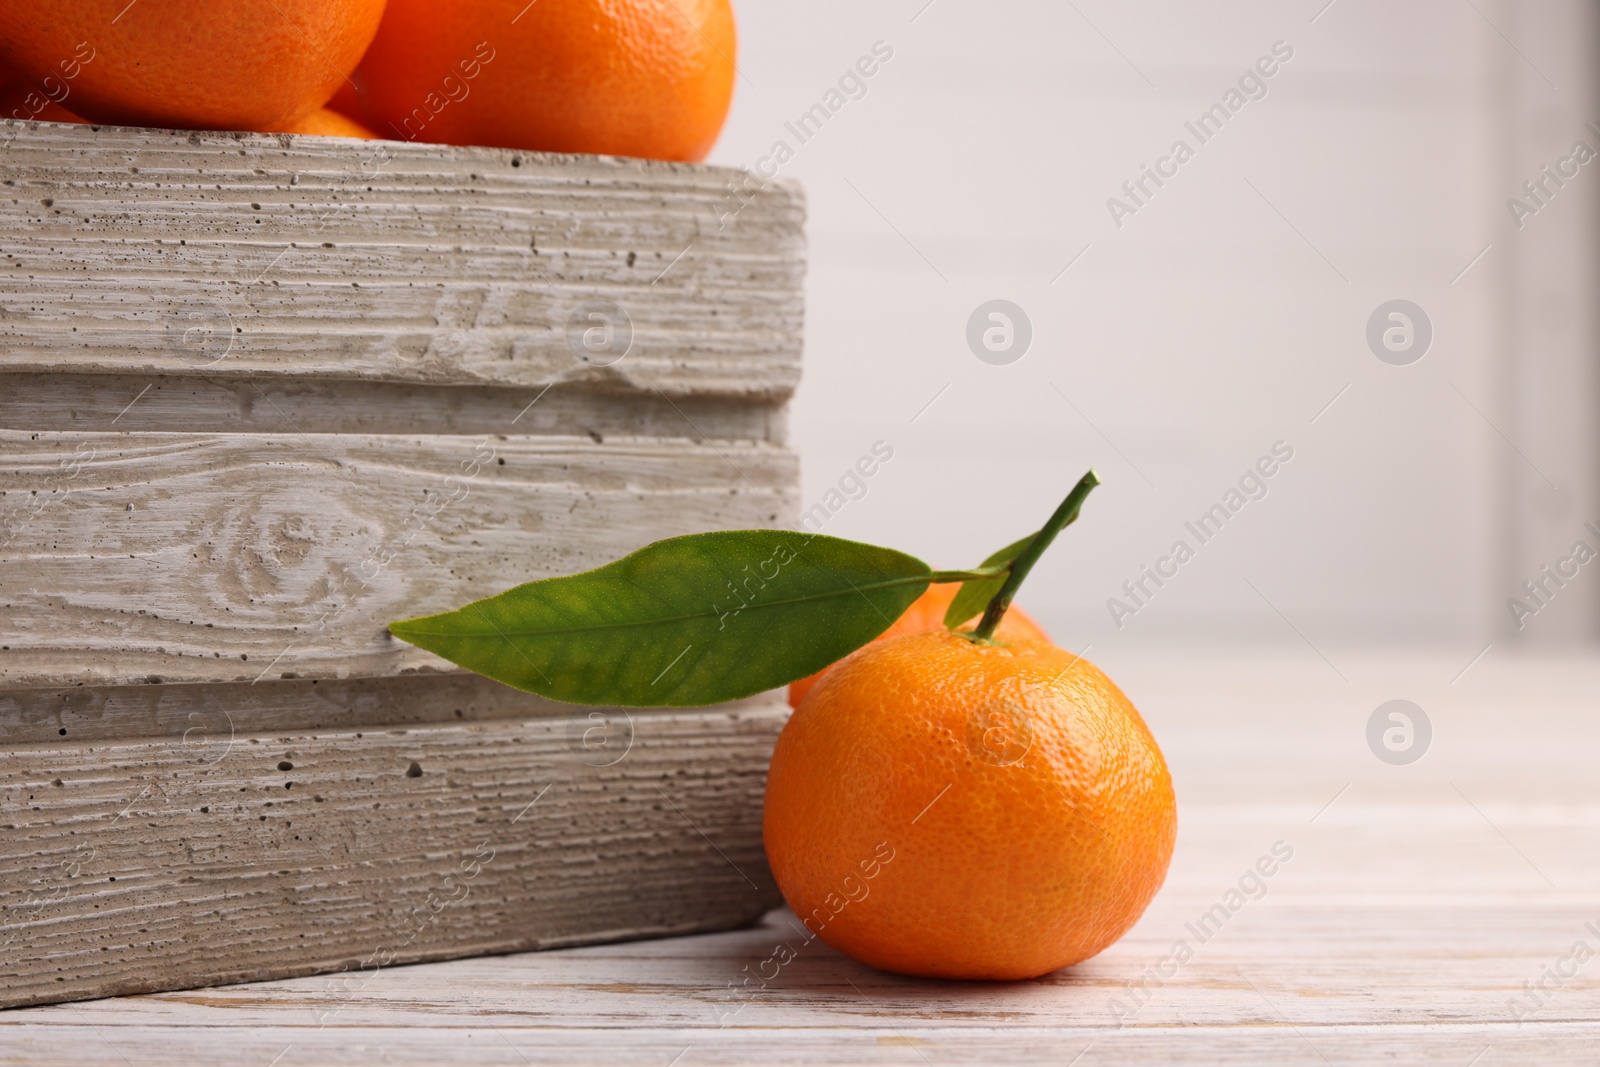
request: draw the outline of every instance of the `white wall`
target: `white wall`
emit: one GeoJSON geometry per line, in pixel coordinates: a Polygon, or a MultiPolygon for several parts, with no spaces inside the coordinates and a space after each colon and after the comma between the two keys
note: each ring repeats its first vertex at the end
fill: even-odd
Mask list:
{"type": "Polygon", "coordinates": [[[790,421],[813,501],[879,438],[896,454],[825,531],[898,546],[941,566],[968,565],[1037,525],[1091,463],[1106,482],[1031,579],[1022,599],[1067,646],[1127,647],[1177,640],[1278,640],[1326,646],[1425,641],[1474,650],[1491,641],[1593,637],[1600,596],[1598,561],[1516,635],[1504,601],[1597,519],[1591,236],[1600,162],[1587,166],[1519,233],[1504,202],[1580,138],[1600,150],[1590,82],[1593,31],[1587,5],[1358,1],[1218,4],[947,0],[794,3],[739,1],[742,71],[731,120],[711,162],[753,166],[781,139],[796,151],[781,171],[807,185],[811,236],[806,376],[790,421]],[[1183,528],[1280,439],[1295,455],[1139,613],[1114,626],[1105,601],[1186,533],[1183,528]],[[1380,363],[1364,340],[1368,315],[1394,297],[1417,302],[1433,322],[1431,350],[1409,367],[1380,363]],[[1008,367],[981,363],[965,343],[968,314],[991,297],[1015,301],[1033,322],[1030,351],[1008,367]],[[1213,140],[1202,145],[1185,127],[1280,40],[1294,53],[1213,140]],[[804,145],[786,128],[880,40],[894,56],[804,145]],[[1182,137],[1196,154],[1119,229],[1105,202],[1182,137]]]}

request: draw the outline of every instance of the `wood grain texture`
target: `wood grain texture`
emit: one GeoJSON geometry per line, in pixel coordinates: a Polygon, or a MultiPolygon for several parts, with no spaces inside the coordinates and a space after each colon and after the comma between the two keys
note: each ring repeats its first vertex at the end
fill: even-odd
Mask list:
{"type": "Polygon", "coordinates": [[[770,698],[741,706],[672,713],[575,712],[525,721],[220,737],[208,732],[137,741],[27,746],[0,751],[0,1004],[12,1005],[336,970],[375,970],[390,963],[721,928],[751,921],[778,902],[760,848],[760,800],[768,755],[787,708],[770,698]]]}
{"type": "Polygon", "coordinates": [[[860,966],[805,936],[790,913],[776,910],[758,926],[728,933],[384,969],[355,986],[334,975],[0,1013],[0,1043],[17,1063],[45,1067],[95,1060],[143,1067],[185,1057],[291,1067],[301,1064],[795,1064],[1306,1065],[1392,1063],[1488,1067],[1499,1064],[1590,1065],[1600,1044],[1600,953],[1529,1005],[1527,985],[1562,967],[1578,940],[1600,947],[1600,812],[1591,758],[1600,744],[1600,657],[1511,660],[1494,650],[1461,676],[1473,649],[1443,657],[1357,657],[1330,647],[1348,682],[1300,647],[1233,655],[1165,655],[1103,663],[1144,713],[1171,763],[1181,811],[1178,847],[1167,883],[1137,927],[1103,954],[1074,968],[1025,983],[962,983],[901,979],[860,966]],[[1368,750],[1363,729],[1373,707],[1402,692],[1434,717],[1433,747],[1412,766],[1385,765],[1368,750]],[[1203,942],[1188,930],[1280,839],[1295,855],[1203,942]],[[1180,938],[1195,950],[1180,967],[1162,964],[1180,938]],[[770,962],[781,943],[796,957],[781,968],[770,962]]]}
{"type": "Polygon", "coordinates": [[[705,530],[771,526],[795,514],[797,473],[793,453],[762,443],[643,438],[396,436],[329,434],[0,433],[0,689],[148,682],[252,682],[259,678],[383,676],[445,667],[444,661],[389,637],[384,627],[394,619],[445,610],[529,580],[597,567],[658,538],[705,530]]]}
{"type": "Polygon", "coordinates": [[[0,374],[0,428],[25,430],[238,432],[301,433],[494,434],[734,439],[783,444],[786,437],[786,406],[744,398],[594,390],[579,386],[539,388],[443,386],[380,382],[55,373],[51,374],[0,374]]]}
{"type": "MultiPolygon", "coordinates": [[[[475,674],[458,672],[380,678],[265,680],[255,683],[95,686],[0,691],[0,735],[8,746],[56,743],[64,738],[73,743],[206,734],[223,745],[238,732],[268,733],[386,727],[573,716],[574,706],[514,689],[475,674]]],[[[747,702],[734,702],[724,707],[741,707],[747,702]]]]}
{"type": "Polygon", "coordinates": [[[291,135],[220,134],[7,121],[0,124],[0,226],[7,252],[0,263],[0,371],[353,379],[537,388],[553,382],[601,385],[615,389],[782,398],[797,382],[802,321],[803,203],[798,184],[776,180],[754,195],[731,192],[740,171],[654,162],[395,142],[362,143],[291,135]],[[632,346],[620,361],[602,366],[579,361],[568,348],[568,321],[580,303],[613,300],[631,322],[632,346]]]}
{"type": "Polygon", "coordinates": [[[700,530],[778,525],[796,512],[796,458],[781,445],[800,352],[803,202],[793,183],[768,184],[758,197],[729,197],[734,172],[658,163],[407,144],[6,123],[0,136],[0,844],[0,1006],[345,969],[354,989],[391,963],[724,928],[751,921],[778,901],[759,846],[760,797],[768,755],[788,709],[773,695],[679,714],[572,708],[468,676],[385,634],[389,620],[446,609],[531,579],[596,567],[655,539],[700,530]],[[600,352],[577,343],[601,302],[610,341],[600,352]]]}

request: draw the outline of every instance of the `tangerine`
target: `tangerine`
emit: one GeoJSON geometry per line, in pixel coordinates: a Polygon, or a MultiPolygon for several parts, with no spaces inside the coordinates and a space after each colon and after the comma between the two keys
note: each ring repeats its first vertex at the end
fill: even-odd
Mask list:
{"type": "MultiPolygon", "coordinates": [[[[873,644],[909,634],[943,627],[945,614],[960,587],[957,583],[931,584],[873,644]]],[[[999,639],[1012,641],[1033,640],[1049,643],[1050,638],[1040,626],[1022,610],[1013,606],[1004,614],[995,635],[999,639]]],[[[791,683],[788,689],[788,703],[795,709],[828,668],[824,670],[791,683]]],[[[962,624],[975,623],[980,614],[962,624]]]]}
{"type": "Polygon", "coordinates": [[[727,115],[735,73],[735,24],[728,0],[390,0],[381,27],[355,77],[365,119],[373,128],[396,139],[574,153],[597,153],[694,162],[707,156],[727,115]]]}
{"type": "Polygon", "coordinates": [[[275,126],[265,132],[280,132],[335,137],[344,137],[364,139],[379,139],[377,134],[354,119],[329,107],[324,107],[285,124],[275,126]]]}
{"type": "Polygon", "coordinates": [[[85,120],[71,113],[25,81],[17,79],[0,90],[0,120],[32,121],[83,124],[85,120]]]}
{"type": "Polygon", "coordinates": [[[1114,683],[1089,662],[1046,643],[987,641],[940,628],[862,647],[827,671],[782,730],[770,765],[762,829],[770,865],[786,901],[815,936],[861,962],[901,974],[958,979],[1021,979],[1041,975],[1098,954],[1134,925],[1164,879],[1176,839],[1176,810],[1171,780],[1160,750],[1136,709],[1114,683]]]}
{"type": "Polygon", "coordinates": [[[141,126],[238,130],[273,130],[322,106],[360,59],[377,30],[385,0],[171,0],[130,4],[127,0],[0,0],[0,56],[30,81],[43,87],[53,100],[90,122],[141,126]]]}

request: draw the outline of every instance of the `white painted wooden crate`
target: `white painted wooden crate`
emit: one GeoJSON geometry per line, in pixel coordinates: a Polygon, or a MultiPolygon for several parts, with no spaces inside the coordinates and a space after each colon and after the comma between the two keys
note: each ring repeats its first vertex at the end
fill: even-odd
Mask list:
{"type": "Polygon", "coordinates": [[[739,925],[777,901],[759,846],[759,806],[767,756],[786,709],[776,695],[696,711],[575,710],[472,677],[386,634],[389,620],[451,608],[521,582],[596,566],[664,535],[785,523],[797,512],[797,462],[784,443],[784,405],[799,376],[804,204],[791,183],[733,195],[734,172],[672,164],[396,143],[8,123],[0,127],[0,855],[0,1006],[739,925]]]}

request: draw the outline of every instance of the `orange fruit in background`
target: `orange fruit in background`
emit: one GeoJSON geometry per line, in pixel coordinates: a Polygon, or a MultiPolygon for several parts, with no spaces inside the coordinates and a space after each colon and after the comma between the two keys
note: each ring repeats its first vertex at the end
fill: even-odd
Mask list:
{"type": "Polygon", "coordinates": [[[330,108],[324,107],[293,121],[264,131],[366,139],[378,139],[378,135],[355,120],[330,108]]]}
{"type": "Polygon", "coordinates": [[[384,137],[461,145],[484,145],[558,152],[607,154],[696,162],[707,156],[726,118],[735,75],[735,25],[729,0],[407,0],[390,0],[381,28],[356,74],[364,119],[384,137]]]}
{"type": "MultiPolygon", "coordinates": [[[[87,124],[86,120],[67,111],[24,83],[19,83],[0,89],[0,120],[10,118],[22,121],[43,121],[78,124],[87,124]]],[[[377,135],[354,120],[327,108],[322,108],[283,125],[259,132],[277,132],[366,139],[377,139],[377,135]]]]}
{"type": "Polygon", "coordinates": [[[68,110],[91,122],[141,126],[231,130],[274,129],[321,107],[355,67],[376,32],[384,0],[141,0],[0,0],[0,57],[68,110]]]}
{"type": "Polygon", "coordinates": [[[354,74],[352,78],[341,83],[327,103],[326,108],[364,125],[363,111],[354,80],[354,74]]]}
{"type": "Polygon", "coordinates": [[[18,121],[38,121],[83,124],[85,120],[69,112],[24,81],[15,81],[0,89],[0,120],[10,119],[18,121]]]}
{"type": "Polygon", "coordinates": [[[0,66],[0,122],[9,118],[21,122],[84,122],[80,118],[27,82],[11,67],[0,66]]]}
{"type": "MultiPolygon", "coordinates": [[[[0,63],[0,120],[83,123],[84,120],[72,114],[58,104],[43,92],[29,84],[15,69],[0,63]]],[[[51,87],[59,93],[59,87],[53,82],[51,87]]]]}
{"type": "MultiPolygon", "coordinates": [[[[941,583],[932,585],[881,635],[871,643],[878,643],[908,634],[943,627],[944,616],[960,587],[960,583],[941,583]]],[[[995,635],[996,639],[1009,641],[1032,640],[1050,643],[1050,638],[1036,622],[1013,604],[1002,618],[995,635]]],[[[788,701],[792,709],[796,708],[829,667],[823,671],[791,683],[788,690],[788,701]]],[[[981,612],[963,624],[974,624],[981,616],[981,612]]]]}
{"type": "Polygon", "coordinates": [[[1039,976],[1097,954],[1133,926],[1165,878],[1176,836],[1175,798],[1165,761],[1141,717],[1123,693],[1091,663],[1053,646],[1034,642],[984,644],[940,628],[860,648],[828,671],[784,727],[768,775],[763,826],[765,849],[783,896],[812,934],[863,963],[901,974],[962,979],[1018,979],[1039,976]]]}

